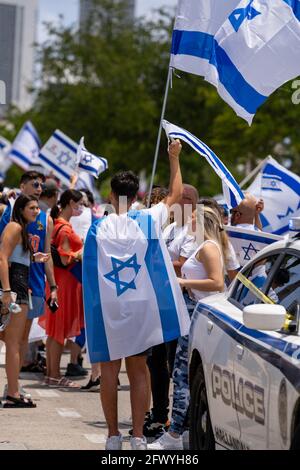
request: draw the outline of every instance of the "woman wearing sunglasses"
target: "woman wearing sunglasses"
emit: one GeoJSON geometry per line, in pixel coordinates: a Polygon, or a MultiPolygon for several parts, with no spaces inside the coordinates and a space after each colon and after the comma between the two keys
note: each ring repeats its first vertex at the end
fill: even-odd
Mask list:
{"type": "Polygon", "coordinates": [[[3,315],[11,315],[8,323],[4,331],[1,335],[1,339],[6,343],[6,370],[8,385],[6,403],[2,406],[5,408],[33,408],[37,406],[34,403],[20,394],[18,380],[20,368],[21,348],[27,317],[29,301],[28,293],[29,275],[29,269],[31,261],[44,263],[48,261],[50,254],[39,253],[32,254],[29,237],[27,231],[27,225],[35,221],[39,212],[37,197],[22,195],[15,202],[12,214],[11,220],[4,229],[1,239],[0,256],[0,279],[2,287],[1,306],[1,311],[3,315]],[[10,309],[13,302],[12,291],[17,295],[16,302],[20,307],[21,312],[15,313],[10,313],[10,309]]]}

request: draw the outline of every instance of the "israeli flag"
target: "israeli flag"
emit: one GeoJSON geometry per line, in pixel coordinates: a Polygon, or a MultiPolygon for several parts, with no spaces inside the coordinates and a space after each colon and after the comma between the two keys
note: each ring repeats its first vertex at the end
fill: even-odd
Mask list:
{"type": "Polygon", "coordinates": [[[155,226],[150,211],[132,212],[121,215],[112,214],[95,222],[92,226],[86,239],[83,260],[83,285],[85,320],[89,355],[92,363],[111,361],[138,354],[156,345],[170,341],[188,333],[190,324],[188,312],[165,244],[155,226]]]}
{"type": "Polygon", "coordinates": [[[189,132],[164,120],[163,122],[163,126],[169,139],[179,139],[184,141],[190,145],[198,154],[204,157],[223,182],[224,197],[229,208],[230,207],[236,207],[244,199],[244,195],[235,179],[223,163],[207,145],[189,132]]]}
{"type": "Polygon", "coordinates": [[[28,171],[32,165],[36,165],[39,163],[38,159],[39,151],[41,146],[41,142],[36,130],[31,122],[27,121],[23,126],[16,138],[12,144],[9,154],[9,158],[16,164],[20,167],[25,171],[28,171]]]}
{"type": "Polygon", "coordinates": [[[264,248],[277,241],[282,240],[283,237],[259,231],[254,230],[250,230],[238,227],[230,226],[226,226],[226,231],[232,245],[236,254],[241,267],[248,263],[252,258],[264,248]]]}
{"type": "Polygon", "coordinates": [[[8,171],[12,164],[12,160],[10,159],[8,155],[10,151],[11,147],[11,143],[6,139],[4,137],[0,136],[0,182],[2,182],[5,180],[7,171],[8,171]]]}
{"type": "Polygon", "coordinates": [[[292,217],[300,217],[300,177],[294,173],[288,170],[271,157],[268,157],[265,164],[256,178],[247,190],[249,192],[255,196],[264,200],[264,210],[261,215],[261,219],[264,231],[279,235],[283,235],[289,232],[289,222],[292,217]]]}
{"type": "Polygon", "coordinates": [[[108,169],[108,164],[107,160],[101,157],[92,154],[85,148],[84,141],[84,137],[81,137],[80,143],[78,147],[77,156],[78,168],[83,171],[89,173],[96,178],[102,173],[108,169]]]}
{"type": "Polygon", "coordinates": [[[71,177],[75,174],[77,166],[76,162],[78,145],[64,133],[57,129],[50,138],[41,150],[39,156],[39,163],[43,165],[49,172],[54,174],[59,179],[67,186],[69,186],[71,177]]]}
{"type": "Polygon", "coordinates": [[[240,1],[206,0],[180,0],[178,13],[173,36],[171,62],[172,67],[202,76],[217,88],[219,94],[236,112],[250,124],[257,110],[277,88],[300,74],[299,56],[300,52],[300,9],[298,0],[244,0],[240,1]]]}

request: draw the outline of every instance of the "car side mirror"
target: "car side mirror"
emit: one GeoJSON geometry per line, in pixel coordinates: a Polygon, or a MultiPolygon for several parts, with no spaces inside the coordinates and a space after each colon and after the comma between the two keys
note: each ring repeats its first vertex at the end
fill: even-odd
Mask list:
{"type": "Polygon", "coordinates": [[[255,304],[247,306],[243,310],[243,319],[244,325],[248,328],[258,330],[274,331],[279,330],[283,327],[286,317],[286,311],[284,307],[280,305],[262,304],[255,304]]]}

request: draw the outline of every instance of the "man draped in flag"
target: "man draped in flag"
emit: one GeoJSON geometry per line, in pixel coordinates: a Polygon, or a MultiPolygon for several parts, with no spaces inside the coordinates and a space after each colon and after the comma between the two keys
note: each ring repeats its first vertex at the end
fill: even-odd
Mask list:
{"type": "Polygon", "coordinates": [[[147,405],[146,360],[149,348],[187,334],[189,330],[189,317],[166,246],[161,236],[161,227],[168,217],[168,208],[180,199],[182,192],[182,180],[179,162],[181,146],[180,141],[174,141],[169,147],[170,171],[170,192],[164,201],[148,210],[127,212],[135,200],[139,187],[138,178],[131,172],[121,172],[114,176],[111,182],[111,202],[116,212],[94,223],[86,239],[83,262],[83,282],[85,317],[89,355],[92,363],[101,362],[101,400],[108,427],[107,450],[120,450],[122,446],[122,437],[119,432],[117,417],[117,387],[122,358],[126,358],[126,365],[129,378],[132,408],[133,434],[131,442],[132,449],[141,450],[148,448],[143,433],[144,418],[147,405]]]}

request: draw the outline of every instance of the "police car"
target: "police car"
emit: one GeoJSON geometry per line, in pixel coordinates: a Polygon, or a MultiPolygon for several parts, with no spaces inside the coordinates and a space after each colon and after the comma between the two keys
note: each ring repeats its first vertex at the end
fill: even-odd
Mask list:
{"type": "Polygon", "coordinates": [[[195,450],[222,448],[231,449],[300,449],[300,268],[300,235],[274,243],[259,252],[241,271],[227,293],[207,297],[198,304],[193,319],[190,337],[189,354],[189,374],[191,395],[190,414],[190,449],[195,450]]]}

